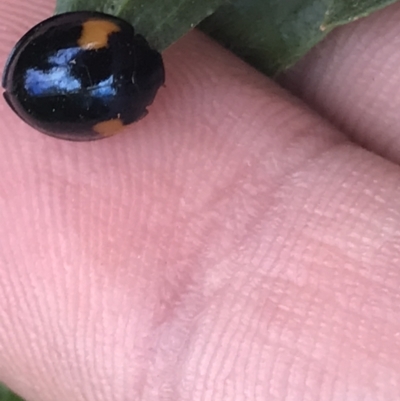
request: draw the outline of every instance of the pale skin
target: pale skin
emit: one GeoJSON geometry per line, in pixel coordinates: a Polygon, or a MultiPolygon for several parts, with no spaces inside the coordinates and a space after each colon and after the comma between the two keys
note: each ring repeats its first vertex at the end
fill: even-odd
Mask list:
{"type": "MultiPolygon", "coordinates": [[[[398,47],[400,6],[395,5],[371,17],[337,30],[281,81],[304,99],[300,101],[198,32],[192,32],[164,53],[168,80],[145,119],[116,137],[90,143],[70,143],[44,136],[23,124],[1,100],[0,193],[0,380],[32,401],[271,401],[395,401],[400,393],[400,222],[400,52],[398,47]]],[[[49,0],[29,2],[2,0],[0,8],[1,66],[13,44],[29,27],[50,15],[53,5],[49,0]]]]}

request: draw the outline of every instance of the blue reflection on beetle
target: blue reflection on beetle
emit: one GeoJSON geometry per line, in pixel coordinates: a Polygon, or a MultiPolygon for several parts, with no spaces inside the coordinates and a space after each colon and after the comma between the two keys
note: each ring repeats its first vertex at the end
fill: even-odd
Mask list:
{"type": "Polygon", "coordinates": [[[74,59],[81,50],[80,48],[59,49],[56,53],[48,58],[51,65],[50,69],[42,70],[44,69],[30,68],[25,71],[25,88],[29,95],[34,96],[44,96],[56,93],[58,94],[64,92],[65,94],[76,91],[81,88],[81,84],[80,80],[75,78],[71,73],[71,64],[74,64],[74,59]]]}

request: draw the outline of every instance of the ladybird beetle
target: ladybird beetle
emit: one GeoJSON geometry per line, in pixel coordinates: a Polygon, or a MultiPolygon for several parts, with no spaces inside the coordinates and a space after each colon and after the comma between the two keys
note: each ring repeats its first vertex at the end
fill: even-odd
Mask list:
{"type": "Polygon", "coordinates": [[[135,33],[131,24],[117,17],[97,12],[83,11],[66,13],[54,16],[40,23],[27,32],[14,47],[6,64],[2,79],[5,100],[18,116],[28,124],[41,132],[59,138],[75,141],[85,141],[99,139],[112,135],[126,125],[136,122],[147,114],[147,108],[153,101],[160,86],[164,85],[165,75],[162,57],[156,50],[151,49],[144,37],[135,33]]]}

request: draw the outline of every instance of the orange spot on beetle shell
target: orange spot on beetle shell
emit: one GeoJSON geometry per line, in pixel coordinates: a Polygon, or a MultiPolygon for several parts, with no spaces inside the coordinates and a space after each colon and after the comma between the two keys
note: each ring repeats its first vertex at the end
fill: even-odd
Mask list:
{"type": "Polygon", "coordinates": [[[120,119],[116,118],[118,119],[113,119],[106,121],[101,122],[96,124],[93,126],[93,130],[102,136],[106,137],[114,135],[116,133],[121,130],[124,126],[123,122],[120,119]]]}
{"type": "Polygon", "coordinates": [[[114,23],[109,21],[101,20],[89,20],[82,24],[82,32],[80,37],[78,40],[78,45],[81,47],[89,50],[94,49],[99,49],[108,46],[108,38],[110,34],[120,31],[120,27],[114,23]]]}

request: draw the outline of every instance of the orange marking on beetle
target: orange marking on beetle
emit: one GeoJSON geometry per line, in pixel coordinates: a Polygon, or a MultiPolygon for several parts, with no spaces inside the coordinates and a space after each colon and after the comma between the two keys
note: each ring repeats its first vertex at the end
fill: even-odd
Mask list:
{"type": "Polygon", "coordinates": [[[108,46],[108,39],[109,35],[115,32],[119,32],[121,29],[118,25],[114,23],[109,21],[99,20],[88,20],[82,24],[82,32],[80,37],[78,41],[78,45],[83,48],[91,50],[92,49],[99,49],[108,46]]]}
{"type": "Polygon", "coordinates": [[[113,119],[106,121],[98,123],[93,126],[93,130],[102,136],[106,137],[114,135],[124,127],[122,120],[118,119],[113,119]]]}

